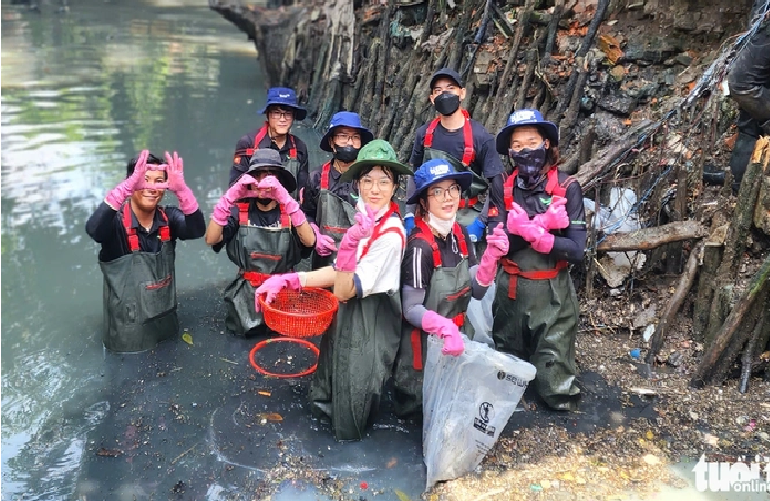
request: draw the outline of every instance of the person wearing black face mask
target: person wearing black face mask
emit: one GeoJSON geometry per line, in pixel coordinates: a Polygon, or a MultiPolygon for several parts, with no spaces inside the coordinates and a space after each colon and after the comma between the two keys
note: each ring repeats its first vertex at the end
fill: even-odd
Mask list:
{"type": "Polygon", "coordinates": [[[356,187],[353,182],[344,182],[340,178],[356,160],[360,149],[373,139],[373,134],[362,125],[358,113],[341,111],[333,115],[328,130],[321,140],[320,149],[333,153],[333,159],[311,174],[302,194],[302,208],[317,235],[316,244],[312,259],[312,269],[318,269],[332,264],[336,255],[337,247],[348,228],[354,223],[355,207],[358,199],[356,187]]]}
{"type": "MultiPolygon", "coordinates": [[[[503,186],[504,168],[499,156],[495,153],[494,138],[479,122],[471,119],[467,111],[460,106],[466,94],[460,74],[453,70],[444,67],[433,75],[430,82],[430,99],[439,116],[417,129],[410,162],[414,170],[429,160],[438,158],[449,160],[458,170],[471,171],[474,175],[473,184],[463,193],[456,220],[467,229],[472,242],[482,241],[487,222],[503,222],[499,214],[488,210],[490,202],[495,207],[503,207],[503,186]],[[480,203],[478,197],[488,192],[486,203],[480,203]]],[[[414,226],[415,205],[407,205],[404,222],[408,233],[414,226]]],[[[411,179],[407,189],[407,198],[414,193],[414,183],[411,179]]],[[[489,226],[494,229],[495,223],[489,226]]]]}
{"type": "Polygon", "coordinates": [[[581,186],[572,177],[558,171],[558,128],[554,123],[546,121],[538,111],[524,109],[511,114],[506,125],[496,137],[497,152],[509,155],[514,168],[504,185],[504,206],[496,208],[505,215],[509,241],[509,252],[501,261],[496,280],[497,287],[493,304],[493,339],[497,350],[513,354],[536,365],[535,389],[550,408],[557,410],[575,410],[580,394],[576,381],[575,347],[579,310],[576,294],[568,270],[569,264],[582,262],[586,243],[586,225],[581,186]]]}

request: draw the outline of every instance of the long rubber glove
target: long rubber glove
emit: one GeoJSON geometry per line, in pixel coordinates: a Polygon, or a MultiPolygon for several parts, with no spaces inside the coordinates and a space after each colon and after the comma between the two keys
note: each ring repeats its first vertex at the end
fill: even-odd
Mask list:
{"type": "Polygon", "coordinates": [[[503,223],[498,223],[491,235],[487,235],[487,248],[482,256],[476,272],[476,279],[479,285],[485,287],[489,287],[494,281],[496,276],[499,259],[507,254],[509,250],[509,238],[503,229],[503,223]]]}
{"type": "Polygon", "coordinates": [[[243,174],[238,179],[227,191],[220,199],[216,206],[212,215],[212,220],[217,224],[221,226],[226,226],[228,218],[235,203],[240,199],[246,197],[249,193],[249,185],[257,185],[257,181],[249,174],[243,174]]]}
{"type": "Polygon", "coordinates": [[[117,211],[130,196],[140,183],[144,182],[147,169],[146,161],[149,155],[149,150],[142,150],[137,160],[134,171],[131,176],[124,180],[113,189],[107,193],[104,200],[112,209],[117,211]]]}
{"type": "Polygon", "coordinates": [[[513,235],[521,235],[519,229],[523,225],[530,224],[529,216],[523,208],[514,202],[512,209],[508,211],[506,226],[509,233],[513,235]]]}
{"type": "Polygon", "coordinates": [[[169,152],[165,152],[165,157],[167,161],[167,181],[169,189],[175,193],[179,201],[179,208],[185,215],[189,215],[197,211],[199,207],[196,199],[192,191],[185,183],[183,172],[183,160],[175,151],[172,158],[169,152]]]}
{"type": "Polygon", "coordinates": [[[287,288],[293,290],[300,290],[301,286],[298,273],[288,273],[286,274],[273,275],[266,280],[256,289],[255,298],[255,308],[258,313],[260,310],[260,304],[258,299],[261,294],[266,294],[265,303],[270,304],[280,292],[282,289],[287,288]]]}
{"type": "Polygon", "coordinates": [[[567,202],[567,199],[563,197],[554,196],[551,203],[545,213],[536,215],[533,219],[535,223],[547,230],[563,229],[569,227],[569,218],[565,206],[567,202]]]}
{"type": "Polygon", "coordinates": [[[328,236],[321,233],[319,227],[314,223],[310,223],[310,224],[314,231],[316,236],[316,244],[315,248],[316,252],[319,256],[325,257],[331,255],[337,248],[332,237],[328,236]]]}
{"type": "Polygon", "coordinates": [[[519,226],[520,236],[530,243],[533,249],[540,253],[547,254],[552,250],[555,240],[555,236],[533,222],[519,226]]]}
{"type": "Polygon", "coordinates": [[[458,356],[462,354],[464,350],[464,343],[457,327],[451,320],[438,314],[432,310],[427,310],[423,315],[421,328],[426,332],[440,337],[443,341],[442,354],[447,355],[458,356]]]}
{"type": "Polygon", "coordinates": [[[300,226],[306,222],[306,217],[303,211],[301,211],[299,203],[291,196],[276,177],[272,175],[268,175],[260,181],[257,185],[259,196],[275,200],[280,204],[284,206],[286,211],[289,215],[293,226],[296,227],[300,226]]]}
{"type": "Polygon", "coordinates": [[[376,211],[368,205],[366,207],[366,214],[358,211],[355,215],[355,224],[347,230],[340,244],[336,262],[337,267],[337,271],[346,272],[355,272],[357,261],[357,255],[358,243],[363,239],[371,236],[375,222],[376,211]]]}

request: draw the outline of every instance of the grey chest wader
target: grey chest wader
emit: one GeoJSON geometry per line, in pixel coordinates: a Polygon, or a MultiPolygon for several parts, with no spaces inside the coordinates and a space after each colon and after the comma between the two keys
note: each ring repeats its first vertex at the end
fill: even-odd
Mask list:
{"type": "MultiPolygon", "coordinates": [[[[355,207],[329,190],[329,173],[332,165],[327,162],[322,168],[316,219],[320,232],[333,238],[338,248],[345,233],[354,223],[355,207]]],[[[312,269],[318,269],[325,266],[331,265],[336,257],[336,251],[326,257],[319,256],[314,251],[312,269]]]]}
{"type": "MultiPolygon", "coordinates": [[[[402,316],[400,291],[395,290],[387,293],[380,293],[361,298],[355,297],[339,305],[339,310],[330,328],[322,337],[317,371],[313,375],[310,387],[311,412],[317,417],[331,418],[333,432],[337,440],[358,440],[362,438],[367,426],[377,411],[385,382],[389,379],[399,343],[402,316]]],[[[397,205],[391,202],[391,208],[374,228],[372,236],[363,250],[362,259],[367,253],[370,246],[382,234],[394,232],[404,237],[397,228],[383,229],[384,224],[393,212],[397,212],[397,205]]]]}
{"type": "MultiPolygon", "coordinates": [[[[496,281],[497,287],[493,305],[493,339],[497,350],[511,353],[533,364],[537,369],[535,388],[549,407],[562,410],[574,410],[580,393],[576,383],[575,347],[579,310],[579,306],[566,261],[553,258],[527,247],[517,252],[510,258],[501,259],[496,281]]],[[[546,193],[562,196],[566,193],[566,186],[559,186],[556,180],[557,171],[553,169],[546,187],[546,193]]],[[[505,189],[505,200],[507,211],[512,209],[514,175],[507,179],[505,189]]]]}
{"type": "Polygon", "coordinates": [[[159,228],[159,237],[162,242],[160,251],[155,253],[142,251],[132,221],[131,205],[129,200],[123,205],[122,212],[123,224],[126,232],[130,253],[108,262],[100,262],[104,278],[103,293],[104,322],[103,343],[107,349],[118,352],[139,352],[154,348],[159,342],[173,338],[178,334],[179,326],[176,310],[177,304],[174,269],[175,253],[165,212],[160,209],[164,222],[159,228]]]}
{"type": "MultiPolygon", "coordinates": [[[[472,127],[467,110],[462,110],[465,120],[463,131],[464,144],[463,155],[460,162],[464,168],[460,169],[457,165],[459,171],[468,171],[473,173],[473,181],[470,187],[464,192],[459,204],[457,215],[457,222],[463,226],[468,226],[481,214],[483,204],[479,200],[479,196],[487,191],[488,184],[485,178],[475,172],[469,167],[475,157],[472,127]]],[[[432,148],[433,136],[436,128],[440,122],[440,117],[436,117],[427,128],[423,145],[424,149],[423,162],[433,159],[450,159],[458,162],[451,155],[443,151],[432,148]]]]}
{"type": "Polygon", "coordinates": [[[280,227],[265,227],[251,226],[248,217],[249,202],[237,203],[239,211],[239,227],[238,232],[226,247],[229,259],[240,268],[239,275],[225,288],[224,297],[227,312],[226,327],[237,336],[249,336],[257,333],[249,331],[263,325],[263,315],[255,311],[255,291],[270,275],[289,272],[299,259],[299,251],[294,241],[289,217],[281,204],[280,227]]]}
{"type": "MultiPolygon", "coordinates": [[[[464,327],[469,338],[473,338],[473,333],[466,330],[472,329],[471,324],[465,322],[465,314],[472,295],[472,283],[469,271],[467,245],[461,227],[455,222],[453,233],[459,245],[462,259],[454,268],[442,266],[441,254],[436,244],[435,239],[428,225],[420,218],[415,224],[422,231],[413,233],[412,238],[421,238],[431,245],[434,269],[427,291],[424,307],[452,320],[460,328],[464,327]]],[[[427,349],[427,333],[413,326],[404,320],[401,332],[400,348],[394,365],[394,413],[400,417],[414,417],[422,412],[422,396],[423,370],[427,349]]]]}
{"type": "MultiPolygon", "coordinates": [[[[296,180],[298,174],[300,165],[297,152],[296,143],[293,135],[288,133],[288,139],[291,144],[289,151],[289,155],[287,160],[282,162],[286,170],[290,172],[296,180]]],[[[268,124],[266,121],[255,136],[254,147],[236,151],[236,155],[244,154],[249,158],[252,156],[255,150],[260,148],[259,143],[267,136],[268,130],[268,124]]],[[[292,197],[297,198],[298,191],[299,187],[290,193],[292,197]]]]}

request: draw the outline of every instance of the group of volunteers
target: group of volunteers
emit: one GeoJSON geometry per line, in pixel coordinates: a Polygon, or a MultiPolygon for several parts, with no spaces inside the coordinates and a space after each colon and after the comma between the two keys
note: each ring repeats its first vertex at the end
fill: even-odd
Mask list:
{"type": "Polygon", "coordinates": [[[579,307],[567,266],[582,260],[587,237],[580,184],[558,170],[558,128],[535,110],[515,110],[495,138],[461,106],[466,91],[459,73],[445,68],[431,76],[429,98],[438,116],[417,130],[409,166],[400,162],[389,142],[375,138],[356,113],[342,110],[333,116],[319,147],[333,158],[310,173],[306,144],[290,132],[293,122],[307,116],[291,88],[273,88],[268,91],[264,126],[238,140],[229,179],[229,188],[216,204],[208,227],[183,177],[182,158],[166,153],[166,163],[144,151],[128,164],[127,178],[108,194],[87,223],[86,230],[102,247],[99,259],[104,275],[105,347],[117,351],[141,351],[177,334],[174,258],[175,241],[202,237],[217,253],[224,247],[239,271],[224,293],[227,328],[233,335],[247,337],[268,335],[257,298],[269,303],[284,289],[330,288],[340,303],[335,318],[321,339],[318,367],[311,377],[309,394],[313,416],[329,420],[337,440],[361,439],[382,400],[385,384],[392,378],[394,412],[401,418],[419,418],[422,410],[422,374],[429,334],[442,338],[444,355],[460,356],[465,348],[462,333],[474,338],[466,313],[471,298],[481,299],[492,284],[496,284],[492,315],[494,348],[530,361],[537,369],[535,388],[549,408],[575,410],[580,394],[576,383],[575,344],[579,307]],[[166,188],[175,192],[180,208],[158,206],[166,188]],[[405,176],[408,187],[404,215],[395,195],[405,176]],[[312,258],[312,271],[298,273],[295,268],[305,258],[312,258]],[[511,169],[507,173],[500,155],[510,159],[511,169]]]}

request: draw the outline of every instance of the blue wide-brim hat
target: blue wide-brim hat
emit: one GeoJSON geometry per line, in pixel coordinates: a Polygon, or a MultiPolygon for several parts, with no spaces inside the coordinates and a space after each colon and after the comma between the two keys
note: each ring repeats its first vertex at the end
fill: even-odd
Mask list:
{"type": "Polygon", "coordinates": [[[265,114],[269,106],[274,105],[282,106],[294,109],[295,115],[295,119],[299,121],[303,120],[307,114],[307,110],[299,105],[298,98],[295,91],[293,89],[280,87],[269,88],[267,95],[267,101],[264,107],[257,112],[260,114],[265,114]]]}
{"type": "Polygon", "coordinates": [[[320,143],[320,147],[323,151],[332,152],[331,144],[330,140],[333,136],[335,127],[348,127],[357,129],[360,133],[361,137],[361,145],[362,147],[374,139],[373,133],[367,128],[362,125],[359,114],[354,112],[345,111],[341,111],[334,114],[330,122],[327,132],[322,138],[320,143]]]}
{"type": "Polygon", "coordinates": [[[541,113],[537,110],[531,109],[524,109],[515,111],[509,115],[506,126],[496,135],[496,148],[498,153],[502,155],[508,155],[508,151],[510,146],[510,138],[515,128],[522,126],[536,126],[541,128],[552,146],[558,146],[559,134],[558,127],[552,122],[545,120],[541,113]]]}
{"type": "Polygon", "coordinates": [[[463,192],[469,188],[473,180],[473,176],[472,172],[458,170],[457,165],[462,165],[458,162],[455,164],[452,160],[444,159],[432,159],[422,164],[418,170],[414,172],[415,192],[406,203],[411,205],[417,203],[426,189],[435,183],[446,180],[456,180],[460,186],[463,192]]]}

